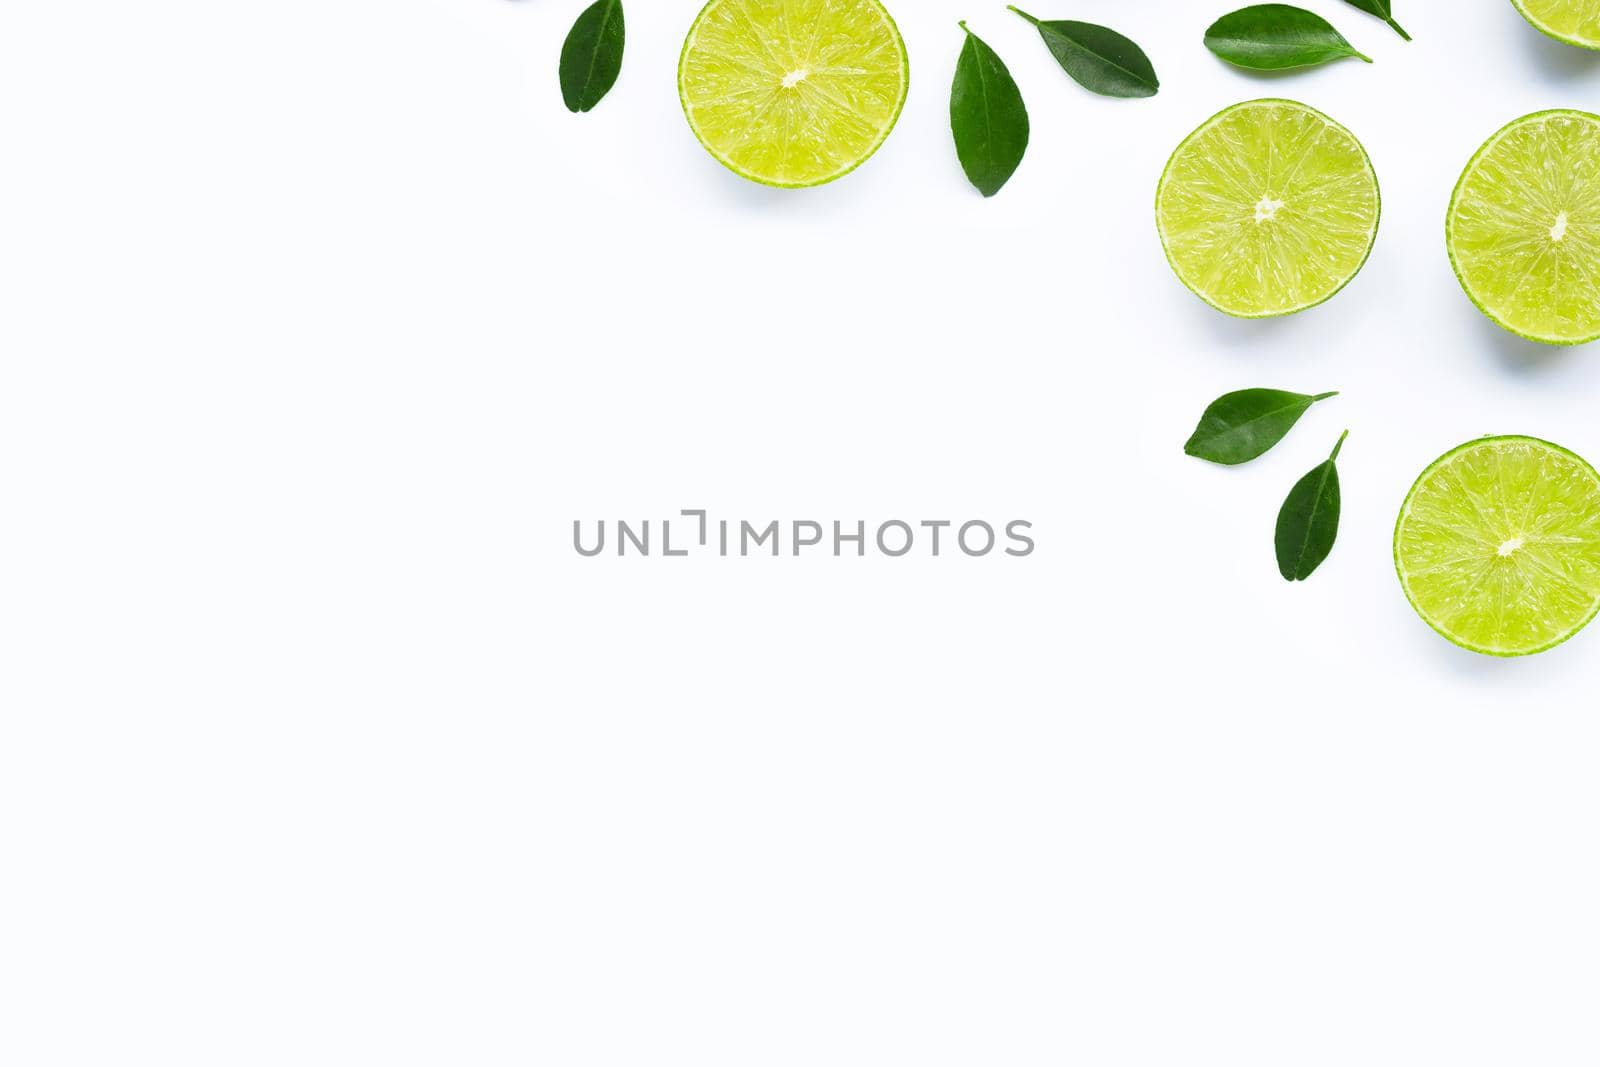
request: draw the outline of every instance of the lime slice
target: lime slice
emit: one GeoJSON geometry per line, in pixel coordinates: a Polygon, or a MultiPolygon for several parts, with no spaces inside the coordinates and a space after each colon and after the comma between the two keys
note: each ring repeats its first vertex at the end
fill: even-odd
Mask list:
{"type": "Polygon", "coordinates": [[[1394,542],[1395,564],[1408,599],[1427,623],[1449,640],[1476,652],[1500,656],[1524,655],[1547,650],[1581,630],[1600,611],[1600,475],[1584,460],[1561,447],[1527,436],[1481,438],[1452,450],[1425,470],[1408,494],[1397,523],[1394,542]]]}
{"type": "Polygon", "coordinates": [[[1362,145],[1343,127],[1317,111],[1294,101],[1266,99],[1237,104],[1213,117],[1181,143],[1168,162],[1157,192],[1157,223],[1168,259],[1181,281],[1211,306],[1235,316],[1254,318],[1294,313],[1325,301],[1346,285],[1364,265],[1375,239],[1381,208],[1376,176],[1362,145]]]}
{"type": "Polygon", "coordinates": [[[766,184],[793,188],[819,185],[844,176],[872,155],[893,130],[906,98],[910,71],[904,43],[890,15],[878,0],[711,0],[698,16],[686,40],[679,64],[679,93],[688,121],[702,144],[718,160],[743,177],[766,184]]]}
{"type": "Polygon", "coordinates": [[[1473,157],[1456,187],[1447,216],[1447,243],[1453,267],[1465,291],[1482,312],[1501,326],[1528,339],[1551,344],[1578,344],[1600,339],[1600,185],[1595,179],[1600,167],[1600,116],[1573,110],[1552,110],[1526,116],[1501,129],[1473,157]]]}
{"type": "Polygon", "coordinates": [[[1513,0],[1514,5],[1527,21],[1542,32],[1565,43],[1592,49],[1600,49],[1600,7],[1591,0],[1513,0]]]}

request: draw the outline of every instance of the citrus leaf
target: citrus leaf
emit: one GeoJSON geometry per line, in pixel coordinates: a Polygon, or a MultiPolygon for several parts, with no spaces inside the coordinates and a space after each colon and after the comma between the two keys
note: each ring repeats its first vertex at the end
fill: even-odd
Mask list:
{"type": "Polygon", "coordinates": [[[1143,50],[1132,40],[1106,27],[1078,21],[1042,21],[1014,6],[1007,5],[1009,9],[1035,26],[1052,54],[1066,73],[1085,88],[1102,95],[1124,98],[1148,97],[1157,94],[1159,83],[1154,68],[1143,50]]]}
{"type": "Polygon", "coordinates": [[[1282,70],[1316,65],[1346,57],[1354,57],[1370,63],[1372,59],[1360,53],[1328,22],[1310,11],[1284,4],[1262,4],[1243,8],[1220,18],[1207,30],[1204,40],[1206,46],[1222,59],[1241,67],[1257,70],[1282,70]]]}
{"type": "Polygon", "coordinates": [[[1309,577],[1330,554],[1338,533],[1341,505],[1340,487],[1336,461],[1348,434],[1347,430],[1340,438],[1329,458],[1302,478],[1291,491],[1280,512],[1277,522],[1275,544],[1280,574],[1288,581],[1302,581],[1309,577]]]}
{"type": "Polygon", "coordinates": [[[986,198],[997,194],[1015,172],[1026,151],[1030,131],[1028,115],[1019,88],[997,54],[961,22],[967,37],[959,58],[950,103],[951,125],[959,160],[969,180],[986,198]]]}
{"type": "Polygon", "coordinates": [[[1412,41],[1411,37],[1392,17],[1390,0],[1345,0],[1351,6],[1380,18],[1392,28],[1406,41],[1412,41]]]}
{"type": "Polygon", "coordinates": [[[1194,433],[1185,445],[1186,454],[1218,464],[1238,465],[1259,457],[1280,442],[1314,403],[1337,395],[1334,391],[1314,396],[1269,389],[1252,389],[1225,394],[1208,407],[1194,433]]]}
{"type": "Polygon", "coordinates": [[[613,86],[621,70],[625,41],[625,27],[621,0],[598,0],[579,16],[566,38],[561,54],[559,74],[565,106],[574,113],[591,111],[613,86]]]}

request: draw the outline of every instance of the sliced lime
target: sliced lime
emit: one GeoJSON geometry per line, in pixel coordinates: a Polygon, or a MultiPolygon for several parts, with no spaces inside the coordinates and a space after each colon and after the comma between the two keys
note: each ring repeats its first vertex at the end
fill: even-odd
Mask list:
{"type": "Polygon", "coordinates": [[[1209,304],[1232,315],[1251,318],[1290,314],[1323,302],[1343,288],[1360,270],[1370,253],[1379,223],[1380,199],[1376,176],[1362,145],[1346,129],[1312,108],[1289,100],[1265,99],[1238,104],[1216,115],[1181,143],[1168,162],[1157,192],[1157,223],[1168,260],[1182,282],[1209,304]]]}
{"type": "Polygon", "coordinates": [[[848,174],[873,154],[893,130],[906,98],[910,73],[904,43],[890,15],[878,0],[710,0],[691,27],[680,59],[678,81],[683,109],[698,139],[715,158],[740,175],[757,182],[784,187],[816,186],[848,174]]]}
{"type": "Polygon", "coordinates": [[[1600,146],[1600,116],[1578,111],[1552,110],[1522,117],[1500,130],[1472,158],[1456,187],[1447,216],[1447,246],[1456,275],[1472,301],[1495,323],[1526,338],[1548,344],[1581,344],[1600,338],[1600,146]]]}
{"type": "Polygon", "coordinates": [[[1600,49],[1600,7],[1591,0],[1513,0],[1514,6],[1531,24],[1545,34],[1565,43],[1591,49],[1600,49]]]}
{"type": "Polygon", "coordinates": [[[1588,463],[1564,448],[1526,436],[1485,437],[1454,449],[1426,469],[1408,494],[1397,522],[1393,551],[1400,581],[1412,605],[1429,625],[1454,643],[1477,652],[1503,657],[1541,652],[1563,642],[1587,625],[1600,609],[1600,476],[1588,463]]]}

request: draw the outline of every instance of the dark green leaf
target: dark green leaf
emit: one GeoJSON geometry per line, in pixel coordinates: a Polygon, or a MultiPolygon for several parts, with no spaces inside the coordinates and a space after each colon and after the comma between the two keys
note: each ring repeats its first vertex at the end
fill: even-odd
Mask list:
{"type": "Polygon", "coordinates": [[[621,0],[598,0],[578,17],[562,48],[559,73],[563,97],[567,108],[574,113],[591,111],[614,85],[621,70],[625,40],[625,28],[621,0]]]}
{"type": "Polygon", "coordinates": [[[1020,91],[999,56],[961,22],[966,38],[958,63],[950,103],[951,124],[959,160],[970,181],[987,197],[993,196],[1005,185],[1022,161],[1029,139],[1029,119],[1020,91]]]}
{"type": "Polygon", "coordinates": [[[1256,70],[1281,70],[1315,65],[1346,57],[1355,57],[1369,63],[1371,59],[1360,53],[1328,22],[1310,11],[1284,4],[1263,4],[1244,8],[1222,17],[1209,28],[1204,39],[1205,45],[1222,59],[1239,66],[1256,70]]]}
{"type": "Polygon", "coordinates": [[[1405,40],[1410,41],[1411,37],[1392,17],[1390,0],[1345,0],[1352,6],[1358,9],[1381,18],[1405,40]]]}
{"type": "Polygon", "coordinates": [[[1157,94],[1159,83],[1150,60],[1139,46],[1127,37],[1105,27],[1079,21],[1042,21],[1014,6],[1008,8],[1036,26],[1048,48],[1064,70],[1083,87],[1103,95],[1126,98],[1148,97],[1157,94]]]}
{"type": "Polygon", "coordinates": [[[1334,391],[1314,396],[1268,389],[1252,389],[1225,394],[1208,407],[1194,433],[1185,445],[1186,454],[1220,464],[1237,465],[1259,457],[1279,442],[1314,403],[1337,395],[1334,391]]]}
{"type": "Polygon", "coordinates": [[[1340,488],[1336,461],[1348,434],[1347,430],[1340,438],[1329,459],[1311,471],[1292,489],[1279,514],[1276,530],[1276,553],[1280,573],[1288,581],[1302,581],[1309,577],[1328,556],[1337,537],[1341,506],[1340,488]]]}

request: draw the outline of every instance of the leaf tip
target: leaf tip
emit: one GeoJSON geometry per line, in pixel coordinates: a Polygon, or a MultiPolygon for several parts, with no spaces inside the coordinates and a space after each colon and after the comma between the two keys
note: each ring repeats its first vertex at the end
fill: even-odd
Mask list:
{"type": "Polygon", "coordinates": [[[1350,431],[1346,429],[1338,440],[1330,457],[1330,462],[1337,460],[1344,444],[1349,435],[1350,431]]]}

